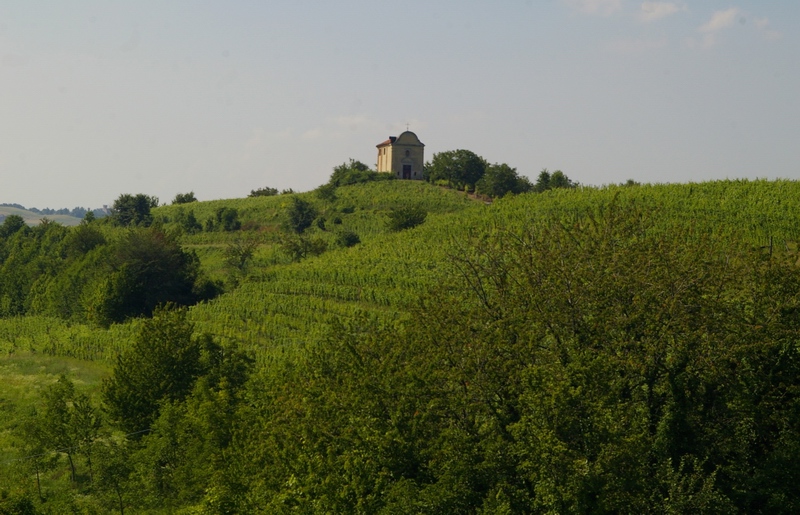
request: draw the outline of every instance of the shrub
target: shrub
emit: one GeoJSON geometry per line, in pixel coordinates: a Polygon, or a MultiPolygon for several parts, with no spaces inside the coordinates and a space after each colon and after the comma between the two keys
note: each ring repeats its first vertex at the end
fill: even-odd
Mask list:
{"type": "Polygon", "coordinates": [[[183,194],[177,193],[171,204],[183,204],[187,203],[196,202],[197,200],[193,192],[183,194]]]}
{"type": "Polygon", "coordinates": [[[275,196],[279,194],[278,189],[269,187],[260,188],[255,190],[251,190],[250,195],[249,193],[248,197],[271,196],[275,196]]]}
{"type": "Polygon", "coordinates": [[[202,226],[196,218],[194,214],[193,210],[185,211],[181,208],[178,209],[175,220],[185,233],[192,234],[202,231],[202,226]]]}
{"type": "Polygon", "coordinates": [[[218,231],[225,231],[227,232],[239,230],[241,227],[241,223],[238,218],[238,209],[226,207],[222,207],[217,209],[213,217],[207,220],[205,229],[207,232],[218,231]]]}
{"type": "Polygon", "coordinates": [[[334,168],[328,184],[329,186],[336,187],[379,180],[385,180],[391,178],[391,174],[379,173],[370,170],[366,164],[356,160],[350,159],[349,163],[345,163],[334,168]]]}
{"type": "Polygon", "coordinates": [[[339,246],[347,248],[354,246],[361,242],[360,238],[356,232],[352,231],[343,231],[337,235],[336,241],[339,246]]]}
{"type": "Polygon", "coordinates": [[[333,203],[337,199],[336,190],[336,186],[329,183],[318,187],[315,191],[317,197],[324,201],[333,203]]]}
{"type": "Polygon", "coordinates": [[[393,210],[388,213],[387,227],[390,231],[397,232],[415,227],[423,223],[426,219],[427,213],[421,206],[404,206],[393,210]]]}

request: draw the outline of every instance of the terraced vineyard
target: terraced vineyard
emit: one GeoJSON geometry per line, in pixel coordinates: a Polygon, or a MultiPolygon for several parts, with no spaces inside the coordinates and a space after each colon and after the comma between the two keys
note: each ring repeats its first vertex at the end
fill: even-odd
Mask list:
{"type": "MultiPolygon", "coordinates": [[[[236,288],[215,300],[192,307],[191,315],[201,329],[266,354],[290,352],[322,337],[330,320],[345,321],[363,313],[387,320],[402,320],[407,305],[436,284],[448,268],[448,256],[473,233],[494,228],[524,227],[529,221],[556,213],[565,223],[585,212],[596,212],[614,205],[632,205],[658,220],[653,230],[668,230],[675,226],[691,226],[699,234],[715,233],[747,238],[755,246],[775,245],[792,246],[800,239],[800,183],[793,181],[726,181],[692,184],[674,184],[556,190],[505,198],[488,205],[453,191],[417,182],[387,181],[338,188],[335,202],[324,202],[311,193],[299,194],[314,204],[326,221],[326,231],[314,226],[306,232],[329,243],[328,252],[293,264],[279,249],[280,224],[289,196],[247,198],[159,207],[155,212],[169,230],[178,230],[174,220],[178,211],[191,209],[201,222],[223,206],[237,209],[245,231],[215,232],[180,236],[184,245],[197,253],[203,265],[224,279],[223,254],[230,243],[249,238],[259,243],[247,278],[236,288]],[[426,223],[409,231],[390,233],[385,227],[388,211],[408,204],[420,205],[429,213],[426,223]],[[363,242],[351,248],[336,248],[335,235],[344,230],[355,231],[363,242]]],[[[114,325],[109,331],[65,322],[57,318],[27,317],[0,320],[0,350],[6,353],[29,351],[59,356],[108,361],[127,344],[137,324],[114,325]]]]}
{"type": "MultiPolygon", "coordinates": [[[[482,229],[524,227],[527,222],[555,212],[566,222],[582,213],[599,211],[615,204],[637,206],[643,214],[654,215],[657,229],[666,231],[675,226],[694,226],[698,235],[712,233],[748,238],[755,245],[793,245],[800,235],[800,183],[789,181],[727,181],[685,185],[654,185],[560,190],[501,199],[490,206],[463,198],[460,194],[424,184],[389,182],[343,188],[337,206],[329,207],[329,213],[342,205],[359,206],[352,214],[344,214],[342,226],[364,236],[361,244],[349,249],[336,249],[297,264],[276,263],[274,243],[267,239],[261,254],[272,256],[273,265],[252,274],[254,280],[212,302],[194,307],[191,315],[204,330],[242,342],[248,347],[267,352],[276,348],[281,353],[321,338],[331,318],[347,319],[363,312],[386,319],[401,319],[406,305],[434,286],[448,267],[448,255],[472,233],[482,229]],[[385,211],[404,201],[421,201],[431,212],[425,224],[413,230],[395,234],[387,233],[383,225],[385,211]]],[[[268,206],[264,220],[277,220],[279,196],[260,201],[268,206]]],[[[259,221],[256,210],[251,210],[252,220],[259,221]]],[[[331,236],[317,229],[314,235],[331,236]]]]}

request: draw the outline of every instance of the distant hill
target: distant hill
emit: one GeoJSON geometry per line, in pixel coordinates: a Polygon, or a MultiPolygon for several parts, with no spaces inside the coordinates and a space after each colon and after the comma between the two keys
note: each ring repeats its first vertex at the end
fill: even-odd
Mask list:
{"type": "Polygon", "coordinates": [[[27,210],[9,206],[0,206],[0,224],[7,216],[14,215],[21,216],[28,225],[37,225],[44,218],[45,218],[66,226],[74,226],[80,224],[81,219],[68,215],[44,215],[27,210]]]}

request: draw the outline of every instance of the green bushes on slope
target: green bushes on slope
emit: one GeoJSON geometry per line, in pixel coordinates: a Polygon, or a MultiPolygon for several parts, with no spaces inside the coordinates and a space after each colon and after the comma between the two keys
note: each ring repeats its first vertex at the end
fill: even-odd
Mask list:
{"type": "Polygon", "coordinates": [[[653,234],[653,219],[633,207],[573,218],[569,224],[551,217],[531,225],[476,235],[453,254],[451,281],[430,296],[405,329],[376,326],[363,319],[342,327],[301,361],[260,377],[250,403],[241,414],[240,447],[246,459],[238,459],[230,466],[249,493],[238,508],[281,511],[285,505],[312,512],[415,513],[539,513],[658,511],[794,513],[800,506],[794,480],[800,472],[793,457],[800,444],[800,351],[795,344],[800,333],[800,273],[795,252],[769,252],[684,230],[653,234]]]}
{"type": "Polygon", "coordinates": [[[111,238],[91,223],[67,228],[51,222],[44,222],[33,228],[22,228],[0,240],[0,316],[13,316],[27,314],[42,314],[104,325],[143,315],[148,316],[157,305],[167,302],[189,305],[217,294],[216,286],[203,279],[196,256],[182,250],[176,239],[157,227],[121,229],[106,229],[111,238]]]}

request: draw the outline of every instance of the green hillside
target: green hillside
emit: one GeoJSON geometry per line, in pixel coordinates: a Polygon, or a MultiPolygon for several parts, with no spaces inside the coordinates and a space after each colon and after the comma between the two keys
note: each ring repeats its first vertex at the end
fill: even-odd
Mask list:
{"type": "MultiPolygon", "coordinates": [[[[563,189],[508,196],[490,203],[423,182],[381,181],[337,187],[333,197],[313,192],[162,206],[154,209],[152,233],[197,256],[203,276],[219,285],[221,293],[179,312],[156,312],[156,322],[139,317],[104,327],[82,311],[110,291],[112,281],[97,271],[135,231],[98,221],[93,236],[105,242],[75,258],[69,249],[79,229],[46,228],[0,245],[0,273],[9,275],[17,252],[37,244],[47,254],[21,276],[0,275],[0,308],[14,314],[0,319],[0,511],[15,501],[45,513],[130,511],[198,513],[540,513],[648,511],[790,513],[800,508],[793,458],[800,447],[800,260],[800,182],[759,180],[563,189]],[[97,407],[109,396],[100,383],[127,362],[133,377],[160,365],[137,353],[147,341],[182,341],[163,356],[197,356],[187,388],[161,401],[144,429],[107,405],[101,432],[75,447],[76,479],[66,461],[25,429],[49,412],[44,399],[55,398],[62,372],[75,384],[64,413],[80,405],[82,393],[97,407]],[[284,223],[297,198],[316,210],[314,222],[298,236],[284,223]],[[411,207],[428,213],[423,224],[394,233],[387,224],[392,214],[411,207]],[[300,240],[324,242],[324,252],[299,258],[286,249],[300,240]],[[25,301],[12,310],[14,286],[31,285],[25,301]],[[234,209],[238,228],[224,231],[219,220],[234,209]],[[341,242],[344,233],[354,233],[360,242],[348,247],[341,242]],[[245,249],[253,253],[237,264],[230,258],[245,249]],[[71,269],[50,258],[62,252],[71,269]],[[73,295],[59,304],[59,287],[73,295]],[[58,315],[67,303],[69,317],[58,315]]],[[[142,375],[130,398],[145,397],[168,382],[142,375]]]]}
{"type": "MultiPolygon", "coordinates": [[[[332,206],[315,200],[325,217],[341,216],[343,229],[356,230],[362,237],[362,244],[349,249],[334,250],[299,263],[281,263],[273,239],[286,198],[278,197],[199,203],[198,218],[208,217],[217,207],[230,206],[240,209],[244,223],[260,224],[262,243],[259,263],[248,282],[238,289],[192,310],[192,316],[206,331],[230,337],[262,352],[278,345],[283,351],[294,343],[313,342],[325,333],[325,323],[333,317],[349,318],[364,312],[395,318],[403,311],[403,307],[431,288],[449,271],[449,257],[470,234],[498,227],[523,227],[527,222],[555,215],[565,221],[615,205],[630,205],[653,218],[655,225],[651,230],[667,231],[675,227],[687,226],[700,233],[714,233],[763,245],[771,238],[780,243],[800,241],[800,183],[792,181],[725,181],[684,185],[653,185],[562,190],[510,197],[488,205],[455,192],[421,183],[401,182],[376,183],[340,188],[340,197],[332,206]],[[430,214],[425,224],[407,233],[386,233],[385,213],[402,203],[422,203],[430,214]],[[340,213],[343,207],[357,207],[352,214],[340,213]]],[[[204,234],[185,238],[213,268],[219,261],[224,244],[235,236],[227,234],[204,234]]],[[[311,233],[332,240],[334,232],[312,229],[311,233]]],[[[174,213],[176,206],[158,209],[164,217],[174,213]]]]}
{"type": "Polygon", "coordinates": [[[81,220],[69,215],[43,215],[30,211],[8,206],[0,206],[0,218],[2,218],[13,215],[21,216],[27,224],[32,225],[38,224],[44,217],[65,226],[74,226],[79,224],[81,220]]]}

